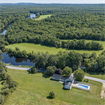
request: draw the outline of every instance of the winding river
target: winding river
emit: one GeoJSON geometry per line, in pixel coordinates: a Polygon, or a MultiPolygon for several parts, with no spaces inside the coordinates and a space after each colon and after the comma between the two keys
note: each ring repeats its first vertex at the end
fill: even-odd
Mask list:
{"type": "MultiPolygon", "coordinates": [[[[34,62],[28,59],[20,58],[15,58],[14,56],[12,57],[5,53],[3,53],[4,58],[3,59],[2,61],[5,63],[8,63],[9,64],[18,66],[21,65],[34,66],[35,64],[36,63],[32,63],[34,62]]],[[[29,18],[34,19],[36,16],[36,14],[30,14],[30,17],[28,17],[25,19],[29,18]]],[[[7,31],[7,28],[5,28],[0,34],[1,35],[5,35],[7,31]]],[[[11,28],[12,24],[9,25],[7,26],[11,28]]]]}

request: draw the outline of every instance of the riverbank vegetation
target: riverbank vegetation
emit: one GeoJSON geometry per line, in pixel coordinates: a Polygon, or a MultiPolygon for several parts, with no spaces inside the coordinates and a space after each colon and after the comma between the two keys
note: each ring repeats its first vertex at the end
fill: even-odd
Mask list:
{"type": "MultiPolygon", "coordinates": [[[[0,62],[0,104],[2,104],[6,99],[7,95],[11,93],[15,90],[17,86],[17,82],[13,80],[9,74],[7,73],[7,69],[5,64],[1,61],[0,62]]],[[[2,59],[1,50],[0,51],[0,61],[2,59]]]]}
{"type": "Polygon", "coordinates": [[[51,105],[55,104],[70,105],[74,104],[79,105],[82,103],[83,105],[87,105],[87,102],[89,105],[96,104],[100,104],[98,105],[104,104],[104,99],[101,99],[100,96],[102,83],[97,82],[89,80],[89,82],[88,83],[92,85],[90,92],[85,91],[73,88],[72,87],[71,91],[69,90],[63,90],[63,84],[59,83],[60,82],[51,81],[50,78],[44,76],[42,73],[32,74],[29,75],[27,72],[28,71],[24,71],[8,69],[8,74],[12,76],[11,77],[19,83],[16,91],[11,94],[7,99],[4,104],[6,105],[11,104],[28,104],[35,105],[33,104],[44,105],[51,105]],[[52,91],[53,90],[55,92],[56,96],[54,99],[50,100],[46,98],[48,95],[50,91],[52,91]]]}

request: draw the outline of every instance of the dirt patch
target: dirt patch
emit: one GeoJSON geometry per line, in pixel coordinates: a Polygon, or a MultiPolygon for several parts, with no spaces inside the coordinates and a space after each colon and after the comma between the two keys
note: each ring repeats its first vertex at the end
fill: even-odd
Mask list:
{"type": "Polygon", "coordinates": [[[101,98],[104,98],[105,96],[105,83],[103,83],[102,88],[101,94],[101,98]]]}

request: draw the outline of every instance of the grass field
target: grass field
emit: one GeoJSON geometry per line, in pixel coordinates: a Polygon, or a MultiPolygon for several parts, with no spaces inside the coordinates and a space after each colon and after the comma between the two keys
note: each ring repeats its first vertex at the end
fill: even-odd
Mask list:
{"type": "Polygon", "coordinates": [[[40,17],[38,18],[33,19],[35,20],[41,20],[51,16],[51,14],[49,15],[40,15],[40,17]]]}
{"type": "MultiPolygon", "coordinates": [[[[97,52],[95,53],[100,54],[103,50],[96,51],[92,50],[73,50],[69,49],[59,48],[51,47],[43,46],[39,44],[25,43],[20,43],[16,44],[12,44],[8,46],[5,47],[8,48],[15,49],[15,47],[18,47],[22,52],[22,50],[26,50],[28,53],[34,51],[35,53],[40,52],[46,53],[44,52],[48,51],[49,53],[50,54],[56,54],[60,51],[75,51],[81,53],[90,53],[91,54],[93,52],[97,52]]],[[[104,46],[104,51],[105,49],[105,42],[103,41],[97,41],[100,43],[104,46]]],[[[88,39],[87,41],[89,41],[88,39]]]]}
{"type": "Polygon", "coordinates": [[[44,52],[48,51],[50,55],[51,54],[56,54],[60,51],[70,51],[65,49],[52,47],[43,46],[39,44],[25,43],[21,43],[19,44],[13,44],[5,47],[8,48],[15,49],[15,47],[18,47],[22,52],[22,50],[26,50],[27,52],[28,53],[34,51],[35,53],[40,52],[46,53],[44,52]]]}
{"type": "Polygon", "coordinates": [[[98,82],[92,81],[90,79],[89,84],[91,84],[92,85],[91,90],[90,92],[73,88],[70,90],[63,90],[63,85],[60,83],[59,82],[50,80],[50,78],[48,78],[41,73],[33,74],[28,74],[28,72],[27,71],[23,71],[17,70],[8,69],[8,74],[10,74],[12,78],[18,82],[18,86],[16,91],[9,95],[9,96],[4,104],[5,105],[105,105],[105,100],[100,98],[101,88],[102,84],[98,82]],[[48,95],[50,91],[54,90],[52,91],[54,91],[56,95],[55,99],[48,99],[46,98],[48,95]]]}

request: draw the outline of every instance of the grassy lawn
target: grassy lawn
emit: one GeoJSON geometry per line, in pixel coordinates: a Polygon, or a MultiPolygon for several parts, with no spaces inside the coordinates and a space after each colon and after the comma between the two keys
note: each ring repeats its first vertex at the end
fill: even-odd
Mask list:
{"type": "Polygon", "coordinates": [[[22,50],[26,50],[27,52],[28,53],[34,51],[35,53],[40,52],[46,53],[44,52],[48,51],[50,55],[51,54],[56,54],[60,51],[68,51],[70,50],[59,48],[51,47],[43,46],[39,44],[25,43],[22,43],[18,44],[12,44],[8,46],[5,46],[8,48],[15,49],[15,47],[18,47],[22,52],[22,50]]]}
{"type": "MultiPolygon", "coordinates": [[[[27,52],[28,53],[34,51],[35,53],[40,52],[46,53],[44,52],[48,51],[49,53],[50,54],[56,54],[60,51],[75,51],[81,53],[90,53],[91,54],[93,52],[97,52],[95,53],[100,54],[103,50],[98,51],[90,50],[91,51],[87,50],[73,50],[69,49],[59,48],[51,47],[43,46],[39,44],[25,43],[20,43],[16,44],[12,44],[8,46],[5,47],[8,48],[15,49],[15,47],[18,47],[22,52],[22,50],[26,50],[27,52]]],[[[104,48],[105,51],[105,42],[99,41],[97,41],[103,44],[104,48]]]]}
{"type": "Polygon", "coordinates": [[[33,74],[28,74],[28,72],[27,71],[23,71],[8,69],[8,75],[9,73],[14,80],[15,80],[19,83],[16,91],[9,95],[9,96],[4,104],[5,105],[105,105],[105,100],[100,98],[101,88],[102,84],[98,82],[92,81],[90,79],[89,84],[91,84],[92,85],[91,90],[90,92],[73,88],[70,90],[63,90],[63,85],[60,83],[59,82],[50,80],[50,78],[48,78],[41,73],[33,74]],[[54,91],[56,95],[55,99],[48,99],[45,97],[47,97],[49,92],[53,90],[54,91]]]}
{"type": "Polygon", "coordinates": [[[51,16],[51,14],[49,15],[40,15],[40,17],[38,18],[33,19],[35,20],[41,20],[51,16]]]}

